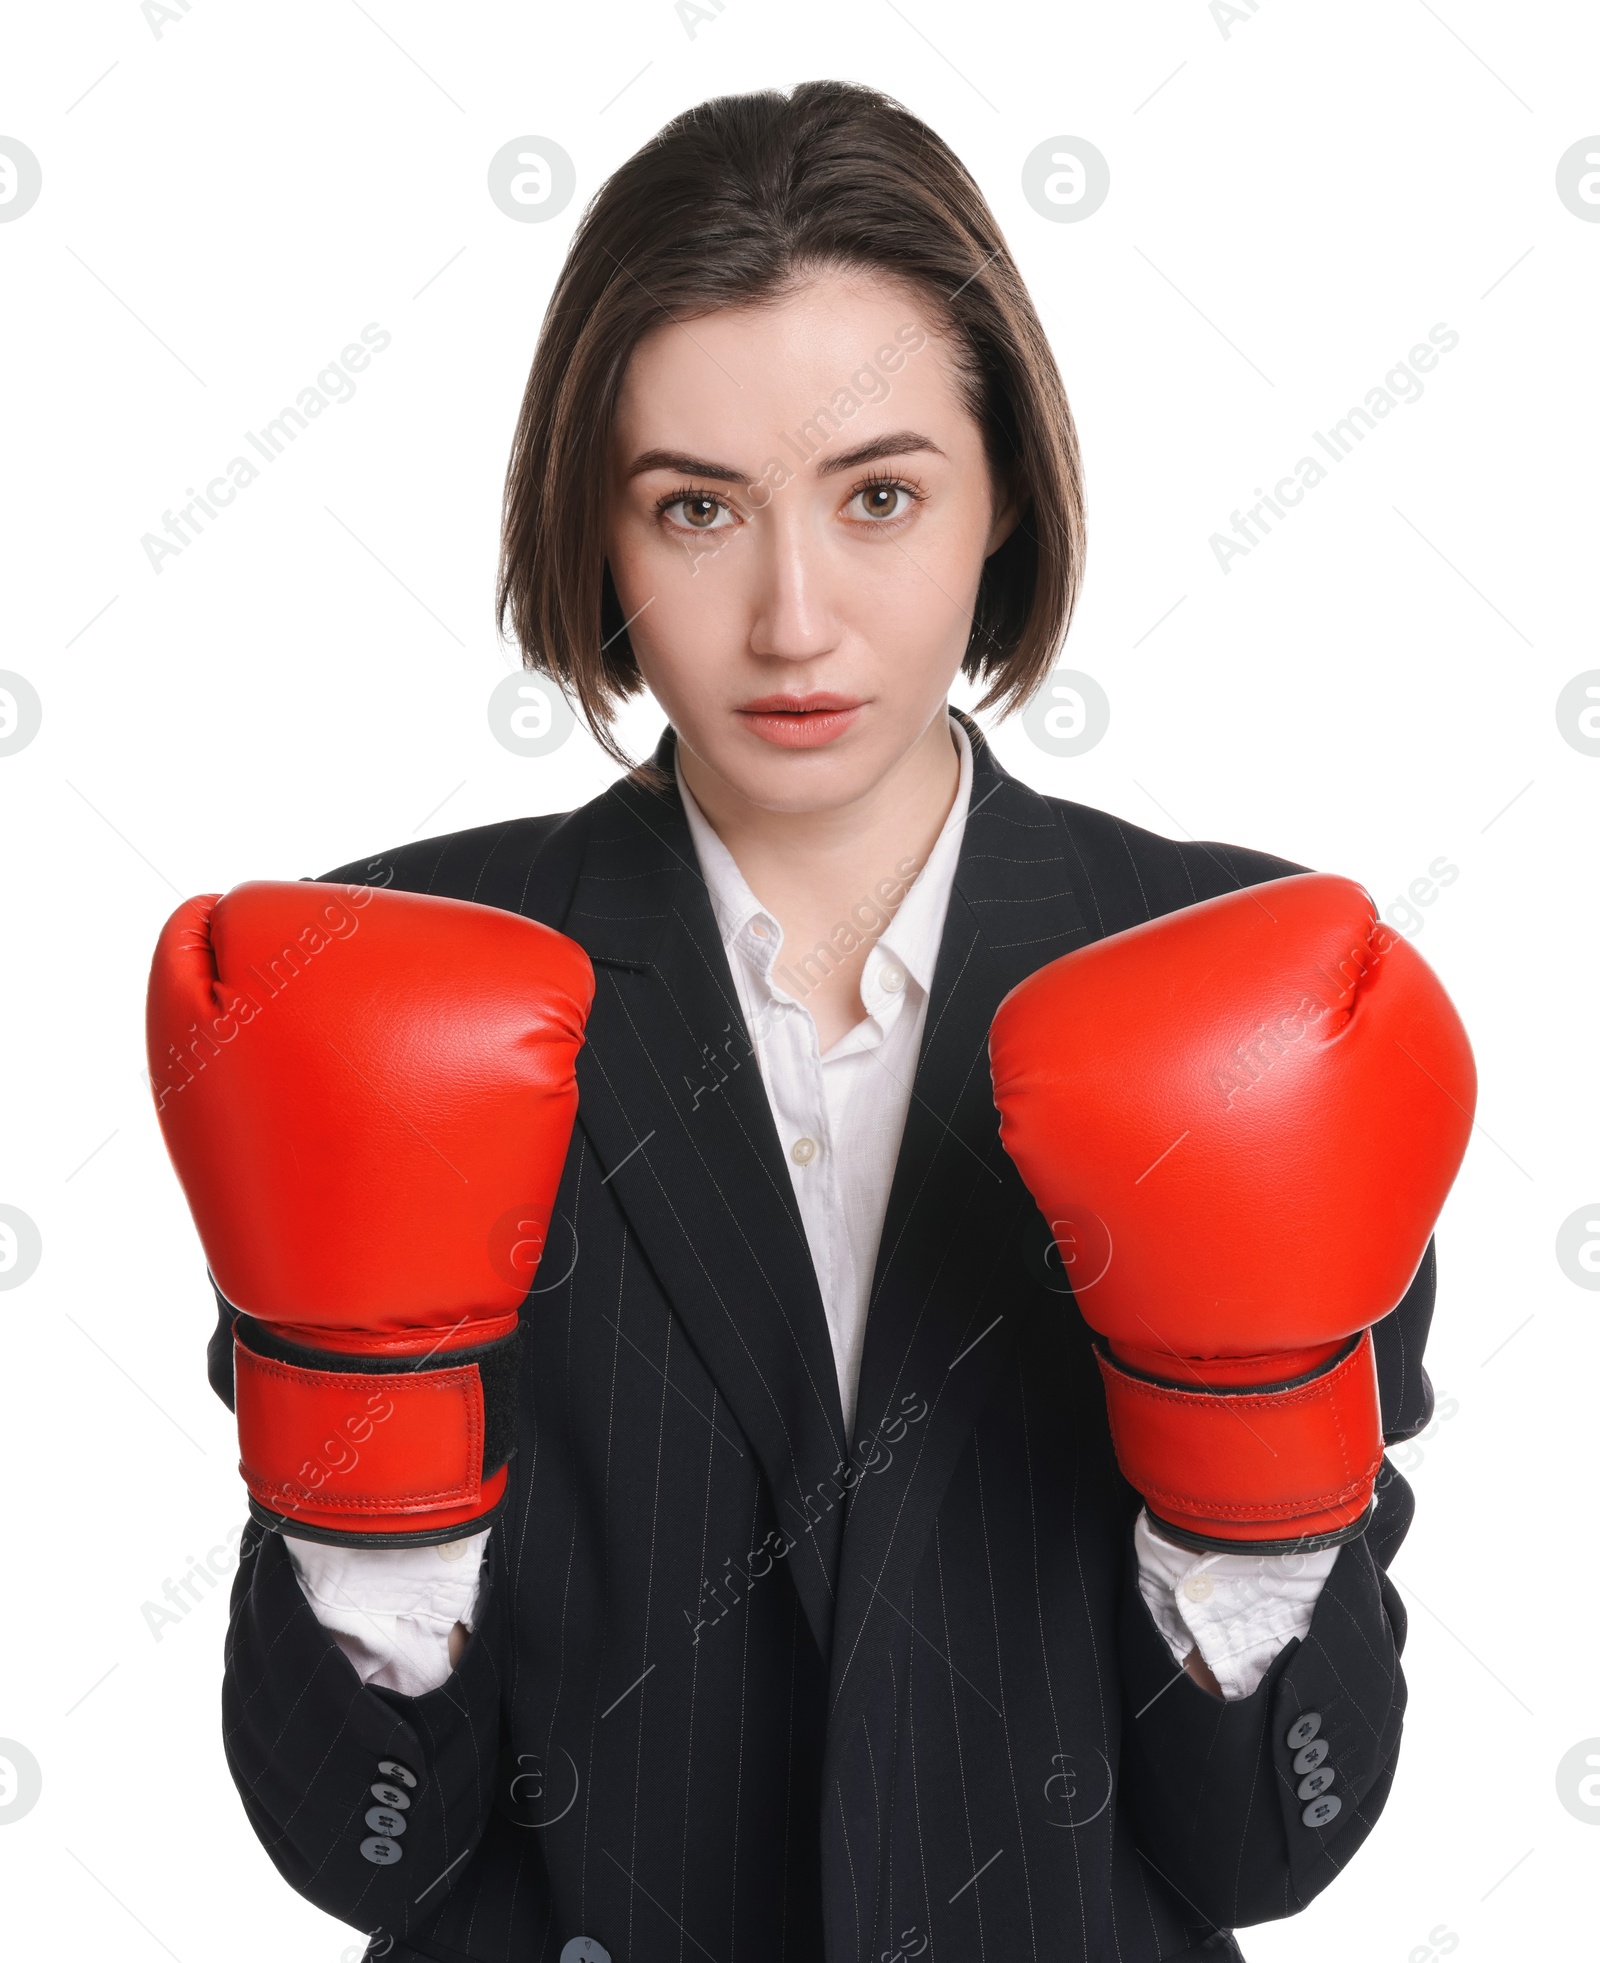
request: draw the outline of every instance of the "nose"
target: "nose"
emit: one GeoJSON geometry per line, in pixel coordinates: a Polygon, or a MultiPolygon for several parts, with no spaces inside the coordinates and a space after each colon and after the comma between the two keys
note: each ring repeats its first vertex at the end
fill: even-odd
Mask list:
{"type": "Polygon", "coordinates": [[[801,512],[781,509],[784,494],[779,490],[749,532],[755,570],[749,641],[751,651],[760,656],[798,662],[814,659],[838,647],[842,627],[833,605],[822,543],[814,537],[801,512]]]}

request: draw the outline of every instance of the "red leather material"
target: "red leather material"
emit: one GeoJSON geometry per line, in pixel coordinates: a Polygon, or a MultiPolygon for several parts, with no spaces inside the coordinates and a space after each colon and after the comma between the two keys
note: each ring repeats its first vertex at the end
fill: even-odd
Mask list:
{"type": "MultiPolygon", "coordinates": [[[[385,1360],[446,1358],[513,1333],[543,1247],[577,1108],[575,1065],[594,988],[588,956],[568,937],[518,915],[457,900],[316,882],[255,882],[184,903],[167,922],[155,951],[146,1010],[150,1069],[162,1131],[219,1289],[231,1304],[298,1349],[385,1360]]],[[[468,1522],[495,1503],[505,1479],[483,1479],[483,1385],[476,1366],[365,1376],[280,1364],[241,1347],[236,1353],[236,1392],[246,1481],[259,1505],[362,1535],[468,1522]],[[393,1411],[361,1441],[336,1428],[362,1416],[352,1386],[367,1385],[393,1411]],[[323,1446],[355,1455],[334,1480],[323,1446]]]]}
{"type": "Polygon", "coordinates": [[[307,1503],[291,1514],[279,1509],[263,1508],[260,1515],[268,1525],[288,1534],[344,1545],[384,1545],[428,1544],[470,1533],[485,1525],[502,1501],[508,1484],[509,1467],[503,1466],[483,1481],[477,1500],[471,1504],[401,1514],[376,1512],[356,1516],[307,1503]]]}
{"type": "Polygon", "coordinates": [[[1178,1382],[1154,1384],[1129,1374],[1102,1352],[1099,1357],[1115,1451],[1124,1475],[1162,1521],[1219,1540],[1246,1541],[1332,1534],[1362,1518],[1383,1458],[1371,1333],[1364,1330],[1356,1347],[1341,1361],[1289,1389],[1210,1392],[1178,1382]]]}
{"type": "MultiPolygon", "coordinates": [[[[1477,1082],[1468,1038],[1442,985],[1414,948],[1383,925],[1362,887],[1333,875],[1303,874],[1218,897],[1101,940],[1039,969],[1004,1000],[993,1022],[989,1048],[1003,1143],[1051,1227],[1081,1311],[1121,1359],[1177,1385],[1273,1383],[1322,1365],[1342,1341],[1387,1315],[1410,1285],[1470,1137],[1477,1082]]],[[[1244,1505],[1232,1449],[1245,1434],[1224,1400],[1207,1399],[1173,1447],[1185,1456],[1165,1469],[1141,1446],[1140,1475],[1197,1502],[1214,1461],[1219,1505],[1244,1505]]],[[[1307,1469],[1325,1464],[1316,1398],[1281,1405],[1304,1421],[1307,1469]]],[[[1286,1500],[1262,1466],[1260,1523],[1286,1500]]],[[[1345,1387],[1327,1387],[1328,1410],[1350,1420],[1345,1387]]],[[[1376,1428],[1376,1390],[1362,1379],[1374,1413],[1352,1437],[1368,1441],[1376,1428]]],[[[1307,1490],[1334,1491],[1332,1474],[1314,1473],[1307,1490]]],[[[1293,1456],[1293,1439],[1278,1431],[1280,1455],[1293,1456]]],[[[1351,1443],[1353,1478],[1366,1444],[1351,1443]]]]}
{"type": "Polygon", "coordinates": [[[306,1368],[263,1357],[236,1340],[234,1358],[241,1473],[252,1496],[272,1511],[293,1515],[305,1505],[340,1518],[358,1514],[402,1515],[476,1504],[480,1496],[484,1426],[482,1390],[476,1366],[382,1374],[306,1368]]]}
{"type": "Polygon", "coordinates": [[[432,896],[302,882],[254,882],[183,904],[167,922],[156,950],[146,1011],[150,1069],[163,1131],[218,1285],[231,1304],[265,1321],[372,1337],[495,1318],[517,1310],[534,1275],[496,1265],[489,1253],[494,1226],[509,1209],[525,1208],[542,1240],[576,1112],[575,1062],[594,985],[584,951],[557,931],[505,911],[432,896]]]}
{"type": "Polygon", "coordinates": [[[1384,928],[1363,888],[1333,875],[1305,874],[1219,897],[1102,940],[1039,969],[1002,1002],[989,1047],[1003,1141],[1048,1220],[1086,1207],[1110,1226],[1114,1252],[1103,1276],[1081,1301],[1089,1321],[1116,1341],[1191,1354],[1256,1354],[1351,1334],[1389,1312],[1409,1286],[1467,1145],[1475,1099],[1475,1071],[1466,1035],[1443,987],[1413,947],[1384,928]]]}

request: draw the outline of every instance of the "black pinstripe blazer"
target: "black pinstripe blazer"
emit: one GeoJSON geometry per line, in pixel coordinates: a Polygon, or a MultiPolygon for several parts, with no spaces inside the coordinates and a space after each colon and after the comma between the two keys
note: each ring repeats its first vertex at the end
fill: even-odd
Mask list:
{"type": "MultiPolygon", "coordinates": [[[[1304,1642],[1290,1643],[1252,1698],[1224,1705],[1177,1671],[1136,1590],[1131,1530],[1139,1502],[1116,1471],[1090,1343],[1046,1256],[1047,1230],[999,1144],[985,1049],[991,1014],[1011,986],[1054,956],[1160,913],[1301,868],[1250,851],[1165,839],[1016,782],[968,722],[975,753],[972,798],[872,1289],[854,1437],[845,1437],[829,1335],[793,1192],[677,794],[624,780],[573,814],[512,821],[403,847],[326,876],[503,906],[560,927],[590,952],[598,991],[579,1070],[580,1113],[543,1269],[525,1307],[524,1384],[510,1495],[491,1536],[478,1628],[451,1679],[419,1699],[363,1686],[304,1602],[279,1538],[251,1530],[233,1600],[223,1697],[226,1756],[254,1827],[288,1883],[398,1959],[883,1963],[884,1958],[1153,1960],[1237,1952],[1227,1930],[1293,1913],[1333,1879],[1377,1820],[1399,1752],[1404,1612],[1383,1571],[1410,1520],[1410,1490],[1387,1466],[1374,1527],[1341,1551],[1304,1642]],[[396,1761],[415,1777],[398,1863],[376,1866],[361,1854],[372,1787],[396,1761]],[[1305,1825],[1290,1730],[1314,1711],[1342,1807],[1326,1827],[1305,1825]]],[[[1420,1356],[1433,1301],[1433,1251],[1377,1344],[1388,1439],[1421,1430],[1432,1404],[1420,1356]]],[[[230,1394],[220,1325],[213,1380],[230,1394]]]]}

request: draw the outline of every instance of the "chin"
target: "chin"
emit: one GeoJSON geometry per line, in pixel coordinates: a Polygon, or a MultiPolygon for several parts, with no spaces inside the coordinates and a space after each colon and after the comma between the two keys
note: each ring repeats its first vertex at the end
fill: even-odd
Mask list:
{"type": "Polygon", "coordinates": [[[809,758],[800,769],[789,759],[781,757],[771,759],[757,759],[727,779],[744,798],[757,807],[774,813],[801,814],[846,807],[863,797],[884,773],[865,764],[821,763],[809,758]]]}
{"type": "Polygon", "coordinates": [[[736,755],[721,756],[698,749],[701,759],[751,805],[776,813],[802,814],[847,806],[862,797],[891,769],[895,758],[872,751],[828,749],[791,750],[752,739],[739,745],[736,755]]]}

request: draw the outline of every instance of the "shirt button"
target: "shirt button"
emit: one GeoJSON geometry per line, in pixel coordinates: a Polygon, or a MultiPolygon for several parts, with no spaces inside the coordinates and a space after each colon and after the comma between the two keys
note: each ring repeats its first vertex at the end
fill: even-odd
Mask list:
{"type": "Polygon", "coordinates": [[[462,1559],[466,1551],[466,1542],[461,1540],[437,1544],[438,1557],[442,1560],[453,1562],[462,1559]]]}
{"type": "Polygon", "coordinates": [[[759,920],[753,920],[750,924],[750,930],[753,936],[761,940],[769,939],[769,931],[765,923],[759,920]]]}
{"type": "Polygon", "coordinates": [[[1189,1576],[1182,1584],[1182,1592],[1190,1602],[1200,1603],[1209,1600],[1214,1591],[1214,1585],[1211,1577],[1208,1573],[1202,1572],[1189,1576]]]}
{"type": "Polygon", "coordinates": [[[906,975],[903,969],[891,964],[881,968],[878,978],[882,987],[887,991],[892,993],[900,991],[905,985],[906,975]]]}
{"type": "Polygon", "coordinates": [[[797,1165],[805,1166],[812,1162],[818,1154],[819,1147],[816,1140],[808,1136],[803,1136],[794,1142],[791,1148],[791,1157],[797,1165]]]}

